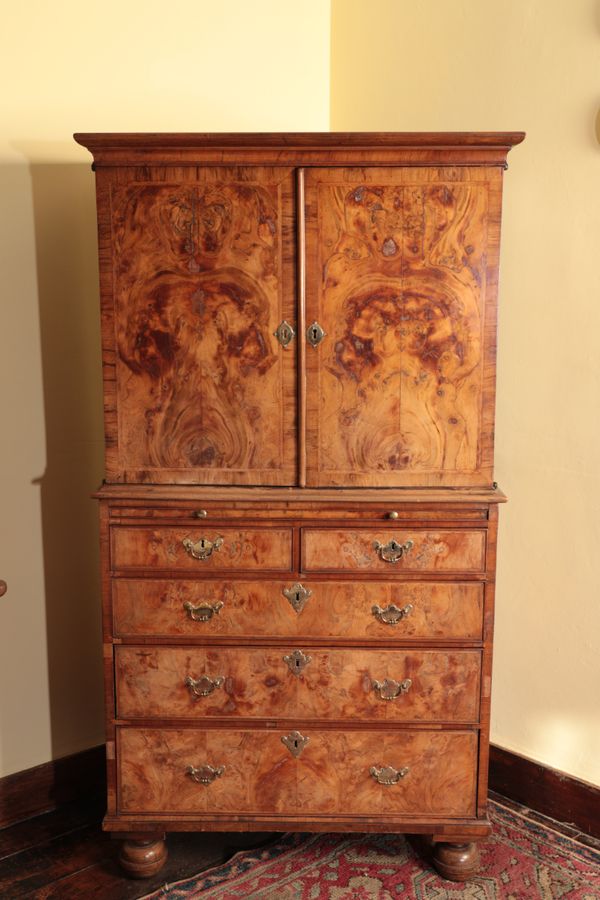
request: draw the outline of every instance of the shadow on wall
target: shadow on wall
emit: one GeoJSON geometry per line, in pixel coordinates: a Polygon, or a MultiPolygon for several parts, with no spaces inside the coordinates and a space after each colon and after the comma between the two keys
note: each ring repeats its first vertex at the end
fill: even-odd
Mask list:
{"type": "Polygon", "coordinates": [[[97,256],[94,178],[89,165],[57,164],[33,164],[31,170],[40,320],[43,386],[48,468],[36,482],[41,488],[41,496],[52,756],[58,757],[98,743],[103,733],[101,627],[98,546],[97,505],[89,496],[100,485],[103,469],[103,437],[97,256]]]}

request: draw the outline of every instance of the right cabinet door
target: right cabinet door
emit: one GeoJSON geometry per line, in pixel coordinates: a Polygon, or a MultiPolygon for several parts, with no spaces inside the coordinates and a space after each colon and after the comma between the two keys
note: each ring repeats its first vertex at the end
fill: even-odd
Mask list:
{"type": "Polygon", "coordinates": [[[502,173],[499,167],[314,168],[305,173],[306,326],[317,323],[325,334],[315,347],[306,339],[306,483],[311,486],[436,486],[459,485],[490,486],[492,475],[496,305],[502,173]]]}

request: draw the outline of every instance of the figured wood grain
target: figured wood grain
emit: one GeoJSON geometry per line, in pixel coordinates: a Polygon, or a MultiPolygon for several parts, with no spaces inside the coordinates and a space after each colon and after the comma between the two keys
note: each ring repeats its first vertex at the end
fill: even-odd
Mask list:
{"type": "Polygon", "coordinates": [[[282,592],[296,583],[291,578],[286,581],[214,581],[115,579],[112,586],[115,636],[182,637],[203,641],[225,637],[274,637],[281,636],[338,639],[342,637],[373,640],[463,639],[476,640],[482,636],[483,585],[474,583],[380,582],[351,583],[342,581],[321,582],[304,578],[301,584],[313,592],[299,614],[282,592]],[[399,608],[411,607],[410,612],[395,625],[383,623],[373,612],[374,605],[386,609],[393,604],[399,608]],[[185,607],[186,602],[195,608],[223,604],[208,620],[194,621],[185,607]]]}
{"type": "Polygon", "coordinates": [[[380,732],[374,733],[305,731],[310,740],[299,758],[294,758],[280,741],[285,732],[122,728],[119,732],[119,804],[121,813],[203,813],[244,812],[315,815],[326,813],[414,816],[443,816],[451,819],[474,814],[477,735],[473,732],[380,732]],[[184,773],[188,764],[197,767],[207,764],[226,767],[223,775],[208,786],[196,784],[184,773]],[[369,774],[370,766],[408,767],[409,772],[397,785],[381,786],[369,774]]]}
{"type": "Polygon", "coordinates": [[[434,651],[412,650],[308,649],[310,660],[299,674],[292,673],[284,660],[296,648],[283,645],[269,648],[188,648],[117,647],[115,655],[117,702],[117,715],[122,718],[203,718],[208,716],[286,718],[294,717],[404,721],[476,722],[478,718],[479,696],[480,652],[476,650],[434,651]],[[412,681],[409,691],[392,700],[383,700],[373,684],[387,679],[400,683],[407,679],[412,681]],[[206,696],[196,697],[185,682],[190,677],[196,681],[205,676],[223,683],[206,696]]]}
{"type": "Polygon", "coordinates": [[[202,167],[196,170],[151,170],[138,175],[118,170],[100,198],[100,214],[110,218],[110,256],[105,262],[113,276],[102,285],[107,321],[103,331],[107,386],[114,397],[117,419],[107,419],[107,441],[116,451],[107,458],[109,480],[124,481],[291,484],[295,482],[295,348],[282,348],[273,333],[284,318],[295,326],[294,291],[295,276],[293,178],[287,170],[202,167]]]}
{"type": "Polygon", "coordinates": [[[199,574],[215,570],[242,570],[246,569],[289,570],[291,566],[291,530],[217,528],[200,522],[187,528],[112,527],[111,532],[111,561],[114,569],[158,568],[194,571],[199,574]],[[215,542],[222,537],[223,544],[206,559],[195,559],[186,549],[182,541],[189,539],[196,544],[202,538],[215,542]]]}
{"type": "Polygon", "coordinates": [[[421,165],[457,164],[505,165],[508,151],[524,139],[524,132],[424,132],[386,133],[336,132],[312,133],[269,133],[217,134],[195,133],[162,134],[82,133],[74,135],[75,140],[93,152],[96,167],[116,165],[175,164],[195,166],[201,163],[252,163],[276,165],[362,165],[366,164],[421,165]]]}
{"type": "Polygon", "coordinates": [[[307,571],[326,571],[365,570],[385,573],[390,577],[409,571],[462,572],[476,572],[485,570],[486,531],[443,531],[408,529],[404,528],[383,528],[379,530],[353,529],[346,530],[307,528],[302,528],[302,570],[307,571]],[[383,560],[373,545],[377,541],[386,546],[392,539],[401,544],[413,541],[413,546],[395,564],[383,560]]]}
{"type": "Polygon", "coordinates": [[[487,324],[495,321],[496,292],[493,274],[497,268],[501,174],[498,170],[448,169],[313,169],[306,173],[307,321],[317,320],[327,334],[318,348],[307,353],[307,485],[492,485],[489,407],[493,407],[494,331],[487,324]]]}
{"type": "Polygon", "coordinates": [[[413,487],[391,489],[361,488],[338,488],[257,487],[239,486],[220,487],[209,485],[125,484],[105,483],[92,496],[98,499],[111,501],[114,510],[124,505],[123,501],[135,501],[149,508],[156,504],[171,504],[177,501],[200,507],[207,503],[220,504],[210,512],[229,509],[242,502],[256,502],[273,503],[277,509],[283,504],[298,504],[297,508],[319,510],[324,506],[328,508],[337,507],[343,512],[346,504],[358,503],[368,512],[378,508],[381,515],[391,509],[402,510],[405,506],[430,510],[459,510],[465,507],[482,507],[506,502],[507,496],[498,488],[456,487],[445,488],[413,487]]]}

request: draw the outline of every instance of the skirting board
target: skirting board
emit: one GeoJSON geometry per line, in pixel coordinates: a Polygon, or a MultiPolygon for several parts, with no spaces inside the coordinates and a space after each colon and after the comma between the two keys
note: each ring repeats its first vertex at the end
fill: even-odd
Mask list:
{"type": "MultiPolygon", "coordinates": [[[[585,834],[600,838],[600,788],[569,776],[499,747],[492,745],[490,749],[490,770],[489,785],[491,790],[561,822],[569,823],[585,834]]],[[[105,792],[104,745],[95,747],[0,779],[0,828],[71,803],[88,803],[105,792]]]]}

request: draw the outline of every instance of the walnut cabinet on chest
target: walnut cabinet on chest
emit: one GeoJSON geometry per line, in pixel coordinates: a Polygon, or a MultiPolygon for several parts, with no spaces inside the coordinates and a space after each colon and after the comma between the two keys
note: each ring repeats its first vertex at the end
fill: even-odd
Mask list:
{"type": "Polygon", "coordinates": [[[164,833],[170,830],[312,830],[420,833],[432,835],[435,864],[443,875],[460,881],[476,870],[475,840],[487,834],[486,795],[497,511],[503,496],[493,483],[496,306],[502,181],[507,151],[524,137],[521,133],[462,134],[76,135],[94,156],[97,185],[105,401],[106,479],[100,491],[107,709],[108,809],[104,827],[123,834],[122,864],[135,876],[156,873],[166,856],[164,833]]]}

